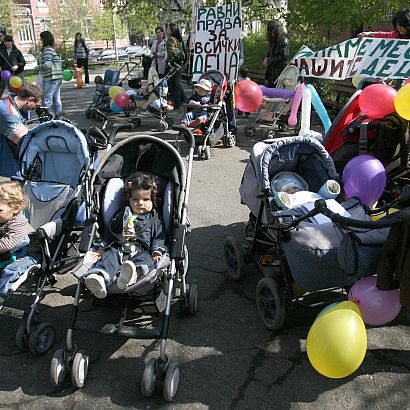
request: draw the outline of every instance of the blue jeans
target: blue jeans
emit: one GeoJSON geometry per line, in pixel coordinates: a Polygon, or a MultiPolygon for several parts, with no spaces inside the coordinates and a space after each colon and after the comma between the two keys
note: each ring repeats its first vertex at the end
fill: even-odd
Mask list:
{"type": "Polygon", "coordinates": [[[60,92],[62,80],[52,80],[47,82],[44,82],[43,86],[44,96],[44,103],[47,108],[50,112],[54,112],[54,114],[58,113],[62,111],[62,105],[61,101],[60,92]]]}

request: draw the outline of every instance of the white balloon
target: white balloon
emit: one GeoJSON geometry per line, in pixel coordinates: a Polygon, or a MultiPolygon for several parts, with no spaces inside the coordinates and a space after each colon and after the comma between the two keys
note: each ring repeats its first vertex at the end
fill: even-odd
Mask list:
{"type": "Polygon", "coordinates": [[[312,94],[310,89],[309,88],[305,88],[303,92],[301,112],[301,126],[300,130],[299,135],[304,136],[302,135],[310,134],[310,128],[311,112],[312,94]]]}

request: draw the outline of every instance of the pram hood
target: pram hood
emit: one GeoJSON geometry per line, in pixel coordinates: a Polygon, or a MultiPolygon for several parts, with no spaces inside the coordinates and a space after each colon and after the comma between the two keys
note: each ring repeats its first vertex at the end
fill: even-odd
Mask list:
{"type": "Polygon", "coordinates": [[[75,187],[81,183],[82,177],[90,165],[90,155],[86,138],[81,131],[74,126],[64,121],[57,120],[53,120],[41,124],[30,130],[24,138],[19,150],[19,156],[23,177],[27,180],[31,179],[30,173],[33,168],[41,174],[36,176],[39,180],[59,183],[75,187]]]}
{"type": "Polygon", "coordinates": [[[321,143],[312,137],[304,136],[295,136],[269,140],[265,140],[254,145],[251,153],[250,160],[245,169],[241,185],[239,189],[242,203],[248,206],[254,215],[258,215],[261,200],[257,197],[261,194],[272,196],[271,185],[271,178],[279,172],[290,171],[300,174],[307,181],[310,191],[317,192],[326,180],[331,179],[339,180],[339,176],[337,173],[332,159],[321,143]]]}
{"type": "Polygon", "coordinates": [[[228,85],[225,75],[221,71],[215,70],[208,70],[199,77],[198,84],[201,80],[205,79],[211,82],[212,86],[216,86],[216,89],[213,91],[214,95],[214,102],[217,103],[223,99],[225,95],[228,85]]]}
{"type": "Polygon", "coordinates": [[[277,79],[275,83],[276,87],[278,88],[282,88],[286,89],[295,90],[297,86],[299,83],[300,72],[298,68],[296,66],[292,65],[288,65],[282,72],[277,79]]]}

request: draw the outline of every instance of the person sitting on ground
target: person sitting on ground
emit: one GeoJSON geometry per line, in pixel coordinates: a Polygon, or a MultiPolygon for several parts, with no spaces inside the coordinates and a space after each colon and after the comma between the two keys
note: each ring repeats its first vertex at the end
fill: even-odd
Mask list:
{"type": "Polygon", "coordinates": [[[136,283],[142,276],[146,275],[154,269],[154,264],[159,262],[168,249],[165,243],[165,231],[163,223],[156,209],[159,184],[157,177],[142,173],[126,182],[124,190],[124,204],[114,215],[108,226],[107,231],[99,248],[95,250],[93,256],[96,261],[86,274],[85,285],[96,298],[103,298],[107,296],[107,288],[116,281],[117,286],[121,291],[136,283]]]}
{"type": "Polygon", "coordinates": [[[11,293],[12,284],[17,281],[30,266],[35,265],[41,256],[35,246],[29,245],[30,241],[28,235],[34,230],[29,223],[23,214],[23,209],[27,206],[28,202],[27,197],[19,183],[14,181],[0,182],[0,309],[11,293]]]}
{"type": "Polygon", "coordinates": [[[310,192],[307,182],[299,175],[292,172],[280,172],[271,180],[271,187],[275,203],[280,209],[287,209],[311,202],[314,202],[319,199],[335,199],[340,193],[340,186],[338,182],[330,179],[322,186],[318,193],[310,192]]]}
{"type": "MultiPolygon", "coordinates": [[[[189,97],[189,104],[192,105],[205,106],[213,103],[212,85],[210,81],[205,79],[201,79],[198,83],[194,85],[194,90],[193,94],[189,97]]],[[[200,124],[206,122],[208,118],[208,114],[203,107],[200,107],[192,109],[184,115],[184,119],[183,120],[184,124],[190,127],[195,127],[200,124]]]]}
{"type": "Polygon", "coordinates": [[[359,33],[358,37],[363,38],[363,37],[384,38],[389,38],[410,39],[410,9],[408,8],[399,11],[395,13],[392,19],[393,31],[385,32],[387,31],[379,31],[373,32],[371,31],[359,33]]]}
{"type": "Polygon", "coordinates": [[[20,174],[18,162],[16,158],[16,154],[19,142],[28,133],[28,128],[23,124],[29,111],[33,110],[41,105],[43,94],[40,88],[32,84],[24,85],[15,95],[11,94],[0,101],[0,176],[6,177],[17,176],[20,174]]]}

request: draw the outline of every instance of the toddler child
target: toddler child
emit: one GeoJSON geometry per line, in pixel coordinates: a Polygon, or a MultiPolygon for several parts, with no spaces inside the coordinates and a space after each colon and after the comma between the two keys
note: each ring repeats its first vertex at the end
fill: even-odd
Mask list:
{"type": "Polygon", "coordinates": [[[18,280],[25,271],[31,266],[37,263],[36,261],[37,255],[29,256],[29,239],[28,234],[34,231],[23,214],[23,209],[27,206],[28,202],[27,198],[20,184],[12,181],[0,182],[0,309],[11,292],[11,287],[14,282],[18,280]]]}
{"type": "Polygon", "coordinates": [[[104,237],[100,246],[93,255],[96,261],[88,271],[85,280],[86,287],[98,298],[103,298],[107,296],[107,289],[115,280],[119,289],[123,290],[137,282],[140,277],[147,274],[154,269],[154,264],[160,261],[162,255],[168,251],[165,242],[165,230],[161,219],[156,211],[158,188],[158,178],[148,174],[141,174],[129,180],[124,187],[124,205],[114,215],[107,228],[108,233],[104,237]]]}
{"type": "MultiPolygon", "coordinates": [[[[212,85],[210,81],[205,79],[201,79],[198,83],[194,85],[194,92],[189,99],[189,104],[201,106],[202,105],[208,105],[213,103],[213,96],[211,92],[212,88],[212,85]]],[[[199,107],[193,109],[185,114],[183,120],[184,124],[190,127],[195,127],[200,124],[206,122],[208,115],[206,111],[203,108],[199,107]]]]}

